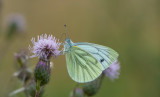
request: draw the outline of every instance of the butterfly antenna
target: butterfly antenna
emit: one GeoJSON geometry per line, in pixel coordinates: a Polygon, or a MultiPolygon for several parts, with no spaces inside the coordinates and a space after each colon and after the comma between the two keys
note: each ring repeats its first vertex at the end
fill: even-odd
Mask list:
{"type": "Polygon", "coordinates": [[[67,25],[65,23],[64,26],[66,30],[66,35],[68,39],[69,37],[69,33],[67,27],[67,25]]]}
{"type": "Polygon", "coordinates": [[[66,39],[66,33],[64,32],[65,33],[61,33],[61,35],[59,39],[61,39],[58,41],[61,41],[64,34],[66,39]]]}

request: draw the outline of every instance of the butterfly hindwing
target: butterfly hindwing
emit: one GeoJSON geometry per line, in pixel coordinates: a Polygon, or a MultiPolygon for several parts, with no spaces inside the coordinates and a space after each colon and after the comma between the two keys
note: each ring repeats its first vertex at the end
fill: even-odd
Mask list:
{"type": "Polygon", "coordinates": [[[110,66],[118,57],[118,53],[112,49],[111,48],[96,44],[88,43],[74,43],[75,45],[89,53],[99,61],[102,65],[103,70],[104,70],[110,66]]]}
{"type": "Polygon", "coordinates": [[[66,59],[68,72],[71,78],[77,82],[82,83],[93,81],[95,79],[102,73],[103,69],[99,61],[98,62],[96,58],[95,58],[89,53],[82,49],[76,46],[74,46],[70,48],[70,52],[66,53],[66,59]]]}

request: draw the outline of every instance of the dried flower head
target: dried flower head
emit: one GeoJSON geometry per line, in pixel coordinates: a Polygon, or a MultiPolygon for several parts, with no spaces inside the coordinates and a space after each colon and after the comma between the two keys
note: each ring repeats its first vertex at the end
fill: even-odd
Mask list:
{"type": "Polygon", "coordinates": [[[22,68],[24,69],[20,69],[18,72],[18,76],[17,76],[19,80],[26,82],[30,79],[32,74],[32,70],[28,68],[22,68]]]}
{"type": "Polygon", "coordinates": [[[32,70],[29,68],[28,67],[28,63],[27,65],[28,61],[28,55],[27,51],[23,50],[22,50],[19,52],[14,54],[16,60],[18,65],[18,69],[20,69],[12,75],[18,78],[18,79],[24,82],[27,82],[31,77],[32,70]]]}
{"type": "Polygon", "coordinates": [[[31,38],[33,39],[31,40],[33,44],[33,48],[32,49],[29,45],[29,47],[33,54],[34,52],[34,55],[30,57],[38,57],[42,59],[46,60],[50,59],[51,56],[55,57],[59,55],[60,53],[59,48],[61,44],[59,41],[57,41],[55,37],[52,37],[52,35],[49,35],[47,38],[47,34],[39,36],[38,37],[37,42],[35,42],[35,38],[31,38]]]}
{"type": "Polygon", "coordinates": [[[22,50],[19,52],[14,54],[15,57],[17,61],[20,66],[20,67],[24,67],[27,66],[28,56],[28,52],[26,50],[22,50]]]}
{"type": "Polygon", "coordinates": [[[117,60],[111,64],[107,69],[103,71],[104,74],[112,80],[117,79],[120,73],[119,74],[120,66],[120,62],[119,64],[118,60],[117,60]]]}

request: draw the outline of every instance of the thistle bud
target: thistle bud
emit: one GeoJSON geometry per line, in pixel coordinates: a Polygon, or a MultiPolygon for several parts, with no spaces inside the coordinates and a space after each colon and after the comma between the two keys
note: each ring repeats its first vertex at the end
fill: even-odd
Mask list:
{"type": "Polygon", "coordinates": [[[95,80],[91,82],[89,82],[84,84],[83,89],[84,93],[88,96],[92,96],[96,94],[99,90],[101,85],[101,83],[103,79],[103,75],[100,76],[100,77],[95,80]]]}
{"type": "Polygon", "coordinates": [[[82,89],[83,88],[76,88],[72,91],[71,96],[72,97],[84,97],[84,93],[82,89]]]}
{"type": "Polygon", "coordinates": [[[40,84],[40,86],[42,86],[48,83],[50,79],[50,64],[49,60],[48,62],[41,60],[40,60],[36,66],[35,68],[34,75],[34,76],[36,83],[39,82],[40,84]]]}

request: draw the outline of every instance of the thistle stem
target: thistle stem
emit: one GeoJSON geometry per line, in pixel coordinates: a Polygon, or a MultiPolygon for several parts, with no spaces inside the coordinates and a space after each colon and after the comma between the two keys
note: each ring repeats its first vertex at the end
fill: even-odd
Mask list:
{"type": "Polygon", "coordinates": [[[38,97],[39,95],[39,90],[37,91],[36,89],[36,92],[35,97],[38,97]]]}
{"type": "Polygon", "coordinates": [[[36,85],[36,90],[35,97],[38,97],[40,92],[40,85],[41,81],[37,80],[36,85]]]}

